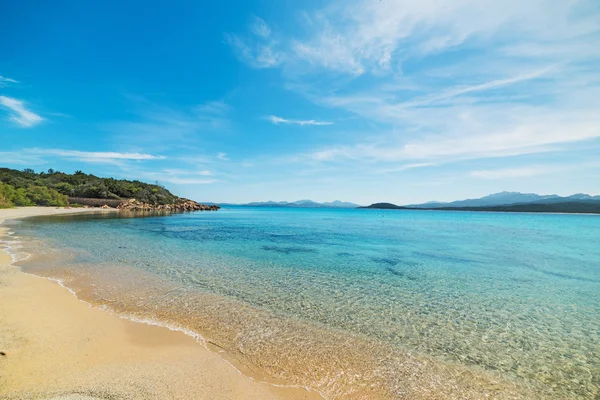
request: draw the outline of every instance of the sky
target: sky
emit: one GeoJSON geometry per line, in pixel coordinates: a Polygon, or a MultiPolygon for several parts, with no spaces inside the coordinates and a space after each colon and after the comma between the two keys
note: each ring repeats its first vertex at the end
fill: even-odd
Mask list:
{"type": "Polygon", "coordinates": [[[399,204],[472,198],[504,190],[565,195],[581,192],[600,195],[600,3],[596,0],[497,0],[191,1],[20,1],[4,2],[0,20],[0,166],[20,169],[82,171],[102,176],[157,182],[179,195],[200,201],[231,202],[311,199],[317,201],[343,200],[364,204],[384,201],[399,204]]]}

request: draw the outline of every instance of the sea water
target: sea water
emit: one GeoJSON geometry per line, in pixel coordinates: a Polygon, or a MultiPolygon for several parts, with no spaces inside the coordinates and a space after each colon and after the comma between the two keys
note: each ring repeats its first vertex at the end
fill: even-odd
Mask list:
{"type": "Polygon", "coordinates": [[[600,391],[600,215],[582,215],[347,209],[307,209],[231,207],[219,211],[130,218],[119,216],[80,215],[26,219],[11,229],[29,240],[29,252],[41,254],[22,263],[25,271],[58,279],[89,303],[132,318],[155,321],[201,335],[243,370],[254,375],[313,388],[329,398],[434,398],[441,396],[460,398],[509,398],[538,396],[542,398],[598,398],[600,391]]]}

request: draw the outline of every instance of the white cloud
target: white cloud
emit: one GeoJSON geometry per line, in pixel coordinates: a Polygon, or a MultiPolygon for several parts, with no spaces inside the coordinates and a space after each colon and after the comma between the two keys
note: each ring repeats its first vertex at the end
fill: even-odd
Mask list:
{"type": "Polygon", "coordinates": [[[170,150],[175,148],[184,149],[195,148],[207,135],[216,131],[223,132],[229,130],[231,122],[229,115],[232,109],[228,104],[221,100],[207,102],[190,107],[176,108],[153,102],[140,96],[128,95],[127,97],[131,102],[134,116],[133,120],[116,121],[105,124],[102,128],[113,136],[117,146],[127,145],[132,148],[143,145],[145,149],[151,149],[156,152],[161,151],[167,146],[170,150]]]}
{"type": "Polygon", "coordinates": [[[205,103],[198,106],[196,110],[199,114],[224,116],[231,111],[231,107],[223,101],[219,100],[220,101],[209,101],[205,103]]]}
{"type": "Polygon", "coordinates": [[[514,107],[511,111],[503,107],[498,114],[494,114],[493,105],[484,111],[479,109],[481,115],[460,115],[453,117],[445,115],[457,110],[438,110],[426,112],[422,110],[412,117],[433,132],[439,132],[446,128],[444,133],[430,133],[398,144],[398,138],[386,138],[382,142],[335,146],[318,150],[306,155],[311,159],[322,161],[339,161],[345,159],[386,162],[397,162],[416,160],[447,162],[471,159],[502,157],[553,151],[574,143],[592,139],[600,138],[600,115],[591,111],[572,112],[550,115],[530,107],[514,107]]]}
{"type": "Polygon", "coordinates": [[[242,39],[239,35],[232,33],[225,33],[225,40],[233,49],[239,59],[251,67],[259,69],[272,68],[281,65],[284,60],[285,54],[278,49],[279,43],[271,38],[271,29],[265,21],[258,17],[254,17],[253,23],[249,27],[254,36],[245,36],[242,39]]]}
{"type": "Polygon", "coordinates": [[[529,167],[513,168],[490,170],[481,170],[471,171],[470,175],[477,178],[487,179],[494,180],[512,178],[518,178],[531,177],[552,172],[554,170],[549,167],[544,167],[533,166],[529,167]]]}
{"type": "Polygon", "coordinates": [[[271,42],[267,42],[262,40],[256,41],[248,41],[248,44],[238,36],[234,34],[226,34],[225,37],[226,42],[235,50],[236,54],[240,59],[251,67],[259,69],[272,68],[278,66],[282,61],[282,55],[274,49],[274,44],[271,42]]]}
{"type": "Polygon", "coordinates": [[[400,172],[413,169],[437,166],[437,164],[433,163],[424,162],[422,163],[417,163],[405,164],[397,167],[389,168],[378,171],[379,172],[383,173],[400,172]]]}
{"type": "Polygon", "coordinates": [[[32,165],[44,164],[46,162],[38,155],[30,154],[26,154],[21,151],[17,151],[13,152],[0,152],[0,159],[4,165],[14,164],[25,165],[31,166],[32,165]]]}
{"type": "Polygon", "coordinates": [[[334,123],[332,122],[312,120],[299,120],[287,119],[271,115],[266,118],[274,124],[290,124],[304,126],[310,125],[317,126],[331,125],[334,123]]]}
{"type": "MultiPolygon", "coordinates": [[[[218,180],[212,179],[200,179],[186,178],[168,177],[170,178],[162,179],[163,180],[171,183],[178,184],[186,185],[197,184],[210,184],[218,182],[218,180]]],[[[160,178],[159,181],[161,180],[160,178]]]]}
{"type": "MultiPolygon", "coordinates": [[[[280,66],[288,89],[298,92],[318,105],[341,109],[361,117],[370,127],[368,133],[350,130],[341,143],[296,156],[282,157],[292,161],[355,161],[417,164],[444,163],[469,159],[511,156],[561,150],[580,142],[600,138],[600,117],[596,103],[600,95],[600,46],[600,10],[594,0],[565,1],[537,0],[499,2],[494,0],[412,0],[394,1],[351,0],[333,2],[319,10],[304,13],[305,34],[290,36],[269,31],[269,46],[277,55],[277,63],[268,66],[280,66]]],[[[275,124],[319,124],[315,120],[303,121],[270,116],[269,120],[275,124]]],[[[249,65],[256,61],[256,55],[248,46],[249,65]]]]}
{"type": "Polygon", "coordinates": [[[212,171],[208,170],[192,170],[172,169],[164,169],[163,172],[167,174],[173,175],[202,176],[210,176],[214,174],[212,171]]]}
{"type": "Polygon", "coordinates": [[[215,179],[205,178],[202,177],[212,176],[214,172],[207,170],[193,170],[171,169],[165,169],[157,171],[146,171],[138,172],[138,175],[142,176],[146,179],[151,180],[155,180],[161,182],[166,182],[185,185],[198,184],[209,184],[217,182],[219,181],[215,179]]]}
{"type": "Polygon", "coordinates": [[[493,0],[405,0],[400,4],[394,0],[373,1],[369,0],[336,2],[317,12],[306,14],[308,36],[290,41],[289,50],[299,60],[335,71],[358,75],[368,72],[378,72],[399,69],[406,60],[441,52],[463,45],[481,46],[499,39],[510,41],[520,37],[534,38],[550,43],[554,40],[586,35],[598,31],[598,22],[590,15],[583,17],[574,17],[575,11],[586,12],[586,6],[593,5],[592,0],[575,2],[557,2],[550,0],[530,0],[522,2],[500,2],[493,0]]]}
{"type": "Polygon", "coordinates": [[[505,87],[530,80],[542,77],[556,67],[547,67],[542,69],[512,77],[500,79],[498,79],[469,86],[460,86],[447,89],[435,94],[413,99],[404,103],[397,104],[398,106],[406,108],[410,107],[423,106],[437,103],[441,101],[451,99],[466,94],[478,92],[483,92],[505,87]]]}
{"type": "Polygon", "coordinates": [[[8,85],[6,84],[15,84],[19,83],[19,81],[6,77],[0,76],[0,87],[4,87],[8,85]]]}
{"type": "Polygon", "coordinates": [[[217,158],[220,160],[227,161],[230,159],[227,156],[227,154],[223,152],[220,152],[217,154],[217,158]]]}
{"type": "Polygon", "coordinates": [[[581,170],[592,171],[600,166],[599,161],[591,161],[583,162],[582,161],[564,164],[556,164],[534,165],[505,168],[482,170],[474,170],[469,173],[470,176],[482,179],[489,180],[515,179],[532,177],[542,175],[546,175],[551,174],[555,175],[575,170],[581,170]]]}
{"type": "Polygon", "coordinates": [[[69,158],[87,162],[104,162],[133,160],[134,161],[161,160],[166,158],[165,156],[140,153],[105,152],[94,152],[58,149],[47,149],[33,148],[33,149],[24,149],[24,153],[53,156],[63,158],[69,158]]]}
{"type": "Polygon", "coordinates": [[[0,96],[0,105],[1,105],[10,110],[11,114],[9,119],[18,125],[22,127],[31,127],[36,125],[40,123],[44,120],[42,117],[27,109],[22,101],[12,98],[4,96],[0,96]]]}
{"type": "Polygon", "coordinates": [[[262,18],[255,16],[254,15],[250,28],[253,33],[258,36],[265,38],[269,37],[271,33],[271,29],[270,28],[262,18]]]}
{"type": "Polygon", "coordinates": [[[557,3],[550,0],[530,0],[525,2],[405,0],[400,7],[396,1],[384,0],[380,2],[358,0],[339,2],[306,16],[308,37],[288,40],[283,75],[289,79],[286,87],[302,94],[318,105],[341,109],[359,116],[372,127],[369,132],[349,131],[345,140],[336,145],[316,149],[294,159],[309,161],[353,161],[420,164],[425,163],[445,163],[470,159],[515,156],[568,149],[583,141],[598,140],[600,136],[600,118],[596,100],[600,95],[600,50],[596,47],[600,36],[600,9],[590,0],[557,3]]]}

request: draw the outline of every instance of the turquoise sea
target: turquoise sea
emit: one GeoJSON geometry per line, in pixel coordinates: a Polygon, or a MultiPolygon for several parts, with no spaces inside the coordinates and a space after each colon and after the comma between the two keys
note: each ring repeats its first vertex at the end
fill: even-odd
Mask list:
{"type": "Polygon", "coordinates": [[[311,387],[329,398],[436,398],[445,393],[450,398],[570,398],[595,399],[600,398],[600,216],[351,209],[300,209],[233,207],[219,211],[136,218],[83,215],[26,219],[11,228],[22,241],[21,251],[35,255],[20,263],[26,271],[59,279],[85,301],[128,317],[167,325],[203,337],[207,346],[220,351],[242,371],[265,379],[311,387]]]}

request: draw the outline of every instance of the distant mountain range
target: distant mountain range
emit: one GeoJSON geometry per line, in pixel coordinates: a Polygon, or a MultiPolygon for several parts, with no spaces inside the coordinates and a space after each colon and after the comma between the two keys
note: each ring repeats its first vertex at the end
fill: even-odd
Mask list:
{"type": "Polygon", "coordinates": [[[600,213],[600,196],[593,196],[581,193],[563,197],[556,195],[541,195],[530,193],[508,192],[501,192],[476,199],[469,199],[444,203],[440,202],[431,202],[402,206],[389,203],[376,203],[364,208],[389,209],[412,209],[435,210],[480,211],[530,212],[553,212],[576,213],[600,213]]]}
{"type": "Polygon", "coordinates": [[[218,203],[222,206],[243,206],[266,207],[276,207],[299,208],[356,208],[361,207],[357,204],[336,200],[332,202],[325,202],[321,203],[315,202],[311,200],[297,200],[299,201],[289,202],[285,201],[277,202],[273,201],[261,202],[254,202],[243,204],[236,204],[218,203]]]}
{"type": "Polygon", "coordinates": [[[478,207],[533,203],[538,203],[542,204],[587,201],[600,201],[600,196],[593,196],[586,194],[580,193],[569,196],[563,197],[556,195],[540,195],[532,193],[508,192],[501,192],[474,199],[469,199],[450,202],[429,202],[421,204],[407,205],[406,208],[436,208],[459,207],[478,207]]]}
{"type": "Polygon", "coordinates": [[[448,202],[440,202],[434,201],[421,204],[397,205],[390,203],[376,203],[366,207],[350,202],[337,201],[320,203],[310,200],[300,200],[292,202],[280,201],[253,202],[244,204],[218,203],[222,206],[282,207],[287,208],[343,208],[347,209],[354,208],[397,209],[441,210],[476,211],[537,212],[593,213],[600,213],[600,196],[596,196],[580,193],[569,196],[547,195],[540,195],[532,193],[508,192],[501,192],[474,199],[470,199],[448,202]]]}

